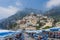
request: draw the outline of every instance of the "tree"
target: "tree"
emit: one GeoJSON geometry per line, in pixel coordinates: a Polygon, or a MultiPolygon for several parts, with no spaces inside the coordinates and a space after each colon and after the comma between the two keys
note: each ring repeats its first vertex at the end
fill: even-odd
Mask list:
{"type": "Polygon", "coordinates": [[[16,27],[17,25],[17,23],[10,23],[8,26],[9,29],[12,29],[16,27]]]}
{"type": "Polygon", "coordinates": [[[42,29],[47,29],[52,27],[50,26],[46,26],[46,27],[42,29]]]}
{"type": "Polygon", "coordinates": [[[37,24],[36,28],[38,31],[42,25],[42,22],[41,24],[40,19],[37,23],[38,25],[37,24]]]}

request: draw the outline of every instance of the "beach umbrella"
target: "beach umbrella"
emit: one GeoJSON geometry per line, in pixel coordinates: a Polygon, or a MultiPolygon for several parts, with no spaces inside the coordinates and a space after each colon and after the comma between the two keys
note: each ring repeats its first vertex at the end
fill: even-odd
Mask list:
{"type": "Polygon", "coordinates": [[[60,28],[58,27],[54,27],[49,29],[51,30],[49,31],[59,31],[60,28]]]}

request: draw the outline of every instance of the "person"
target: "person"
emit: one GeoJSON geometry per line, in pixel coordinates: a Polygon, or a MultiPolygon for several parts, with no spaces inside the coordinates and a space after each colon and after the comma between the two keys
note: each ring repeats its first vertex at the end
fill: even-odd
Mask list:
{"type": "Polygon", "coordinates": [[[38,40],[41,40],[42,38],[43,37],[39,35],[38,38],[38,40]]]}
{"type": "Polygon", "coordinates": [[[48,35],[45,30],[44,32],[43,30],[42,35],[42,39],[40,40],[48,40],[48,35]]]}
{"type": "Polygon", "coordinates": [[[55,37],[54,32],[50,32],[49,35],[50,38],[54,38],[55,37]]]}
{"type": "Polygon", "coordinates": [[[11,38],[9,38],[9,40],[14,40],[11,38]]]}
{"type": "Polygon", "coordinates": [[[59,40],[60,38],[60,32],[58,32],[59,40]]]}
{"type": "Polygon", "coordinates": [[[21,36],[21,40],[24,40],[24,34],[22,32],[21,36]]]}
{"type": "Polygon", "coordinates": [[[11,38],[7,38],[9,39],[4,39],[7,40],[14,40],[11,38]]]}
{"type": "Polygon", "coordinates": [[[31,36],[33,39],[33,34],[35,33],[32,33],[31,36]]]}
{"type": "Polygon", "coordinates": [[[23,40],[23,38],[22,33],[18,34],[17,33],[15,40],[23,40]]]}

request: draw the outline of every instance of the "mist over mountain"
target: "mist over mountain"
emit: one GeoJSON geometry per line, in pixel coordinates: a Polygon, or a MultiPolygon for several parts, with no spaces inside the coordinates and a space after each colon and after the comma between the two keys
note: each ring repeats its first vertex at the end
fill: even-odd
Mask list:
{"type": "Polygon", "coordinates": [[[58,21],[60,21],[60,6],[56,7],[55,7],[46,12],[45,15],[53,18],[57,20],[58,21]]]}
{"type": "Polygon", "coordinates": [[[21,19],[27,15],[28,15],[32,12],[36,14],[42,14],[41,10],[34,9],[30,8],[31,9],[25,8],[24,10],[20,11],[19,11],[15,14],[5,19],[4,21],[0,22],[0,28],[5,29],[6,29],[8,25],[15,23],[16,21],[21,19]]]}

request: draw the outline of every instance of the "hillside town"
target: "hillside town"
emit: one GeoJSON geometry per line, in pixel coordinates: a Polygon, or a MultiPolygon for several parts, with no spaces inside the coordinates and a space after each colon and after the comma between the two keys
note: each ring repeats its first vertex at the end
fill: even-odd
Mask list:
{"type": "Polygon", "coordinates": [[[28,30],[34,30],[47,28],[51,28],[53,25],[54,19],[46,16],[44,16],[40,14],[34,14],[32,11],[30,14],[24,17],[23,18],[23,19],[16,21],[17,25],[18,28],[28,30]]]}

